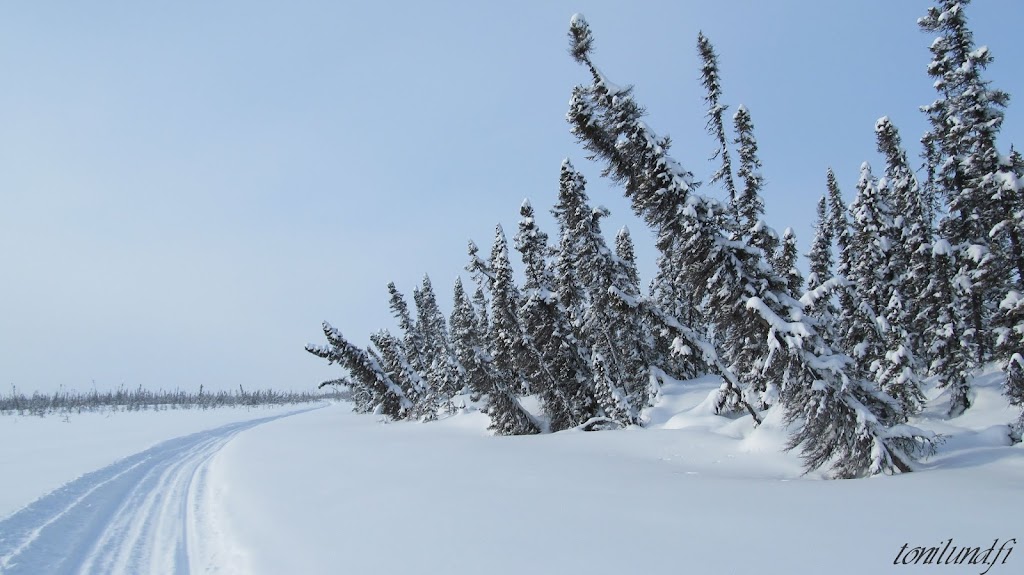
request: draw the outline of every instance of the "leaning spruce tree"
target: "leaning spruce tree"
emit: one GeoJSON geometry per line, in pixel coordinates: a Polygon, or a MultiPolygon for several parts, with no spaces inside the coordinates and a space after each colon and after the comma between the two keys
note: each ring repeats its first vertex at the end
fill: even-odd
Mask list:
{"type": "Polygon", "coordinates": [[[528,352],[518,314],[520,295],[514,283],[513,274],[509,259],[508,246],[502,227],[498,224],[489,264],[490,274],[489,288],[491,295],[490,330],[487,337],[493,370],[495,374],[488,396],[487,413],[491,419],[491,430],[500,435],[519,435],[539,433],[540,429],[531,416],[519,402],[518,395],[529,390],[529,385],[522,372],[517,358],[528,352]]]}
{"type": "MultiPolygon", "coordinates": [[[[358,411],[379,413],[392,418],[429,417],[446,397],[468,390],[484,401],[497,434],[536,433],[541,429],[519,402],[520,395],[537,392],[555,430],[574,426],[595,416],[625,424],[639,422],[639,412],[655,394],[663,365],[677,376],[712,370],[723,377],[717,409],[747,411],[758,424],[763,410],[779,404],[792,431],[788,448],[800,450],[808,471],[829,465],[837,478],[911,470],[915,458],[934,452],[936,437],[904,423],[923,404],[919,374],[925,365],[950,391],[950,416],[970,407],[970,379],[977,366],[994,357],[1005,363],[1006,394],[1012,404],[1024,406],[1024,193],[1024,159],[1014,151],[1002,157],[995,146],[1008,97],[981,77],[992,58],[986,47],[976,48],[963,11],[970,0],[943,0],[918,22],[924,30],[938,33],[929,70],[940,98],[924,109],[933,127],[924,138],[927,177],[918,183],[894,126],[884,117],[875,125],[879,151],[886,159],[886,171],[879,180],[863,169],[855,202],[847,210],[830,169],[829,195],[821,200],[806,293],[795,265],[796,239],[787,233],[782,244],[763,220],[762,175],[749,112],[741,106],[734,117],[739,170],[733,180],[716,53],[703,33],[698,39],[709,133],[719,142],[712,160],[721,160],[711,181],[727,188],[727,204],[696,194],[699,183],[669,155],[670,139],[657,136],[642,120],[644,113],[630,89],[611,84],[592,63],[593,36],[582,15],[570,22],[571,54],[591,72],[592,84],[574,88],[567,117],[578,140],[623,188],[635,212],[653,228],[659,255],[650,297],[641,296],[630,237],[621,232],[612,251],[599,233],[604,208],[592,209],[582,193],[583,179],[566,161],[556,218],[560,229],[558,249],[552,249],[534,222],[532,208],[524,204],[517,244],[527,270],[522,293],[513,282],[506,241],[499,225],[490,261],[484,261],[471,243],[471,271],[478,286],[472,302],[458,280],[450,323],[447,327],[428,280],[414,292],[416,319],[392,283],[390,305],[401,330],[398,338],[384,330],[371,335],[372,347],[360,350],[325,322],[326,346],[307,345],[307,351],[345,367],[348,376],[328,383],[349,386],[358,411]],[[945,201],[942,220],[933,228],[938,198],[945,201]],[[839,246],[835,271],[831,255],[832,242],[839,246]]],[[[1024,432],[1024,412],[1011,429],[1016,441],[1024,432]]]]}
{"type": "Polygon", "coordinates": [[[691,189],[697,185],[691,173],[682,169],[666,152],[671,142],[666,138],[658,139],[646,129],[641,120],[644,110],[633,100],[631,88],[621,88],[606,81],[588,61],[593,39],[582,16],[576,15],[571,30],[574,39],[571,50],[577,61],[586,62],[594,77],[594,84],[574,88],[567,117],[577,138],[596,158],[609,159],[604,175],[625,186],[625,194],[631,201],[634,209],[655,231],[655,243],[659,252],[657,273],[651,288],[652,297],[642,308],[659,335],[659,349],[664,352],[676,350],[672,376],[691,372],[690,366],[717,365],[726,377],[722,392],[723,404],[742,406],[757,420],[758,415],[742,396],[741,384],[725,366],[712,345],[703,338],[700,315],[696,308],[699,297],[691,286],[692,271],[685,256],[690,248],[681,244],[681,214],[686,208],[691,189]],[[644,173],[647,179],[636,178],[635,173],[644,173]]]}
{"type": "Polygon", "coordinates": [[[328,345],[323,347],[309,344],[305,347],[308,352],[325,359],[331,364],[337,364],[346,369],[351,376],[350,381],[357,386],[353,396],[364,398],[363,403],[356,406],[359,411],[379,413],[394,419],[401,419],[410,414],[414,406],[403,389],[388,376],[376,355],[367,350],[363,350],[350,343],[337,329],[324,321],[323,329],[328,345]]]}
{"type": "Polygon", "coordinates": [[[401,341],[386,330],[380,330],[370,336],[380,366],[392,381],[401,388],[413,407],[410,414],[428,420],[434,418],[434,401],[433,392],[426,381],[410,366],[401,341]]]}
{"type": "MultiPolygon", "coordinates": [[[[656,228],[659,245],[684,247],[681,254],[700,254],[676,269],[700,270],[694,288],[734,294],[728,306],[730,320],[741,319],[751,331],[766,334],[764,352],[756,355],[760,373],[778,377],[787,420],[796,427],[789,447],[801,449],[808,471],[830,464],[835,475],[842,477],[911,470],[914,457],[930,453],[934,446],[932,435],[899,423],[900,410],[896,401],[879,390],[872,382],[849,375],[850,358],[832,353],[828,343],[821,341],[814,319],[804,315],[802,305],[789,293],[787,283],[770,269],[760,251],[732,243],[720,225],[727,210],[716,201],[695,195],[694,178],[667,154],[668,139],[657,137],[640,119],[640,106],[634,102],[631,90],[618,88],[601,74],[591,60],[593,36],[583,16],[575,14],[570,23],[570,54],[591,72],[592,85],[575,87],[568,116],[574,134],[594,156],[607,164],[604,172],[623,184],[636,212],[656,228]]],[[[721,367],[726,389],[738,385],[735,375],[714,356],[714,350],[703,350],[711,363],[721,367]]],[[[680,338],[679,347],[688,344],[680,338]]]]}

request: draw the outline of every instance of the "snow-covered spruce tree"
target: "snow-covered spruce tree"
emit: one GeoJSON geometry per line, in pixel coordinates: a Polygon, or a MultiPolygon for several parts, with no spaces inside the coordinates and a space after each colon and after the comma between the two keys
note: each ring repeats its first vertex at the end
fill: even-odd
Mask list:
{"type": "Polygon", "coordinates": [[[564,159],[561,165],[558,201],[551,211],[559,226],[559,241],[554,267],[558,298],[573,332],[583,369],[578,374],[580,384],[577,395],[572,398],[570,402],[577,419],[589,420],[599,415],[600,407],[595,397],[592,350],[593,344],[584,326],[592,307],[592,287],[589,283],[592,273],[583,263],[585,253],[592,248],[588,243],[592,239],[588,234],[592,216],[592,210],[585,189],[586,184],[584,176],[575,169],[569,159],[564,159]]]}
{"type": "Polygon", "coordinates": [[[807,287],[808,291],[817,289],[833,278],[833,268],[834,264],[832,252],[833,231],[829,224],[829,218],[827,202],[827,197],[823,195],[819,200],[816,207],[816,222],[814,227],[815,231],[810,250],[807,255],[810,273],[807,278],[807,287]]]}
{"type": "Polygon", "coordinates": [[[881,312],[885,307],[890,287],[886,280],[890,252],[893,242],[888,234],[892,229],[892,209],[888,202],[885,189],[873,175],[870,165],[865,161],[861,166],[855,197],[850,207],[851,225],[850,244],[848,251],[852,253],[850,268],[847,272],[847,278],[855,289],[857,318],[864,325],[855,325],[848,336],[855,357],[871,360],[880,354],[881,334],[887,327],[881,312]]]}
{"type": "Polygon", "coordinates": [[[839,326],[844,330],[841,337],[846,346],[845,351],[855,360],[862,376],[869,371],[869,365],[884,353],[884,332],[888,327],[882,312],[887,301],[887,287],[884,283],[883,274],[891,241],[885,234],[891,227],[891,210],[872,173],[870,165],[865,162],[861,167],[855,198],[849,209],[850,223],[847,246],[840,254],[845,268],[845,276],[849,283],[847,296],[841,303],[839,326]]]}
{"type": "Polygon", "coordinates": [[[569,319],[558,298],[556,283],[547,260],[548,250],[548,237],[536,224],[533,207],[525,200],[520,209],[521,218],[515,244],[522,257],[525,268],[525,282],[522,288],[523,301],[520,310],[527,352],[519,356],[520,368],[541,400],[543,409],[549,418],[549,430],[557,431],[580,425],[593,416],[593,399],[589,387],[590,373],[569,319]]]}
{"type": "Polygon", "coordinates": [[[487,413],[491,419],[490,429],[500,435],[518,435],[539,433],[540,429],[518,400],[518,395],[528,391],[527,382],[520,370],[517,359],[527,352],[518,314],[520,295],[514,283],[513,272],[510,264],[507,241],[501,226],[498,224],[488,266],[490,274],[489,290],[491,295],[490,328],[487,339],[494,376],[491,389],[488,394],[487,413]]]}
{"type": "Polygon", "coordinates": [[[851,242],[846,252],[850,253],[848,277],[853,293],[847,301],[854,301],[854,308],[841,310],[842,323],[848,329],[843,337],[863,376],[873,378],[887,394],[897,399],[903,419],[919,411],[924,401],[918,367],[907,327],[907,317],[904,307],[906,300],[902,292],[907,266],[905,257],[898,243],[902,235],[891,204],[888,180],[875,181],[868,163],[863,163],[855,200],[851,207],[851,242]]]}
{"type": "MultiPolygon", "coordinates": [[[[1005,386],[1005,394],[1012,405],[1022,406],[1022,411],[1016,422],[1011,425],[1011,436],[1014,441],[1021,441],[1024,434],[1024,295],[1024,291],[1011,288],[1000,303],[1001,316],[997,332],[997,349],[1004,362],[1004,369],[1007,375],[1005,386]]],[[[1008,162],[1015,180],[1004,187],[1018,190],[1014,198],[1014,210],[1008,219],[1007,226],[1013,226],[1020,233],[1024,232],[1024,194],[1020,193],[1024,179],[1024,157],[1011,146],[1008,162]]],[[[1018,257],[1017,253],[1012,253],[1012,257],[1018,257]]],[[[1021,267],[1018,262],[1015,267],[1021,267]]]]}
{"type": "MultiPolygon", "coordinates": [[[[772,271],[760,250],[728,238],[721,223],[728,210],[718,202],[693,194],[693,179],[667,153],[667,140],[656,136],[635,114],[628,123],[615,122],[623,109],[641,110],[630,93],[609,83],[591,62],[592,35],[584,18],[576,14],[570,23],[571,55],[590,70],[594,84],[574,89],[568,118],[578,139],[606,165],[605,172],[624,185],[636,212],[657,229],[659,242],[680,248],[674,257],[691,256],[680,269],[699,272],[691,283],[729,299],[726,317],[748,323],[750,332],[765,334],[761,373],[778,378],[788,421],[796,427],[789,446],[801,449],[808,471],[830,463],[836,475],[845,477],[910,470],[913,457],[928,453],[933,443],[925,433],[907,426],[896,426],[898,407],[895,401],[878,390],[871,382],[848,376],[850,360],[845,356],[829,354],[829,345],[821,340],[812,317],[804,316],[802,306],[788,292],[786,282],[772,271]]],[[[698,346],[702,342],[679,339],[677,345],[701,350],[711,365],[722,366],[714,351],[698,346]]],[[[735,377],[724,368],[725,388],[736,389],[735,377]]],[[[654,310],[671,323],[664,310],[654,310]]]]}
{"type": "Polygon", "coordinates": [[[779,243],[778,234],[766,225],[763,219],[764,213],[764,202],[761,195],[765,179],[761,173],[762,165],[758,155],[758,146],[753,131],[753,124],[749,110],[741,104],[734,116],[734,128],[737,136],[735,142],[738,148],[739,164],[737,175],[743,182],[743,187],[739,194],[738,205],[740,232],[749,244],[760,249],[765,258],[773,258],[779,243]]]}
{"type": "Polygon", "coordinates": [[[389,305],[393,316],[397,322],[402,334],[402,340],[405,354],[413,370],[421,377],[425,377],[428,361],[426,357],[426,350],[422,335],[411,314],[403,294],[399,291],[393,282],[389,282],[387,288],[390,296],[389,305]]]}
{"type": "Polygon", "coordinates": [[[1024,248],[1021,244],[1024,240],[1024,156],[1011,145],[1009,156],[1003,160],[1003,164],[1007,169],[1000,170],[1001,197],[1002,201],[1011,208],[1011,212],[1005,215],[1005,219],[997,224],[993,232],[1005,236],[1009,243],[1010,269],[1017,274],[1016,281],[1010,284],[1019,288],[1024,286],[1024,248]]]}
{"type": "Polygon", "coordinates": [[[649,394],[648,388],[650,375],[646,362],[635,355],[642,345],[634,308],[623,304],[622,297],[634,291],[619,261],[606,244],[599,221],[609,213],[603,206],[591,209],[589,217],[581,220],[576,234],[580,239],[580,252],[575,273],[587,294],[588,304],[584,311],[579,328],[582,342],[590,347],[595,390],[605,390],[595,395],[605,415],[623,426],[639,423],[639,411],[636,406],[645,404],[649,394]],[[595,370],[601,364],[601,374],[595,370]]]}
{"type": "MultiPolygon", "coordinates": [[[[1024,259],[1012,257],[1015,250],[1020,255],[1021,245],[1015,227],[1002,224],[1012,212],[1012,186],[1008,186],[1010,169],[996,149],[996,139],[1003,123],[1003,111],[1010,97],[1005,92],[991,88],[983,73],[993,58],[987,47],[976,47],[965,13],[969,0],[942,0],[937,7],[931,7],[918,23],[924,31],[938,34],[930,48],[933,57],[927,69],[939,96],[935,102],[922,108],[931,123],[930,135],[938,154],[937,187],[946,200],[946,215],[939,224],[939,232],[955,250],[957,268],[953,282],[965,292],[957,301],[956,315],[962,343],[968,347],[975,367],[993,356],[993,319],[999,301],[1013,283],[1019,284],[1024,269],[1013,270],[1013,264],[1024,259]]],[[[970,406],[968,397],[953,395],[950,411],[953,415],[970,406]]]]}
{"type": "Polygon", "coordinates": [[[931,251],[933,236],[934,207],[919,183],[909,163],[897,129],[886,116],[876,122],[876,137],[878,150],[886,159],[885,177],[888,183],[889,199],[893,212],[892,246],[890,252],[890,270],[896,274],[895,281],[902,296],[900,315],[890,319],[890,324],[897,322],[910,338],[910,348],[924,365],[927,357],[923,352],[924,344],[921,336],[926,328],[926,319],[921,312],[920,303],[924,298],[924,290],[928,285],[931,273],[931,251]]]}
{"type": "Polygon", "coordinates": [[[969,379],[972,373],[973,363],[968,351],[969,347],[962,341],[962,322],[958,321],[956,311],[963,308],[957,301],[964,296],[954,285],[958,267],[954,250],[945,239],[940,238],[934,241],[932,251],[932,271],[922,304],[922,314],[929,318],[924,337],[931,362],[929,372],[938,376],[941,385],[949,388],[951,397],[949,415],[954,417],[963,413],[969,397],[969,379]]]}
{"type": "Polygon", "coordinates": [[[461,278],[457,278],[454,286],[453,309],[450,319],[450,327],[452,343],[464,382],[474,401],[478,401],[485,395],[489,393],[492,386],[489,369],[490,357],[486,350],[485,334],[473,305],[465,292],[461,278]]]}
{"type": "Polygon", "coordinates": [[[836,316],[835,329],[837,336],[835,343],[838,349],[845,349],[849,347],[844,336],[853,328],[848,324],[856,306],[853,296],[853,289],[848,280],[854,256],[851,246],[849,211],[844,201],[833,170],[829,168],[826,175],[826,179],[829,209],[829,226],[837,248],[835,276],[839,285],[837,290],[838,312],[836,316]]]}
{"type": "MultiPolygon", "coordinates": [[[[763,362],[764,344],[750,324],[750,312],[742,309],[743,295],[736,299],[737,292],[728,293],[713,286],[718,280],[713,276],[706,276],[707,285],[702,288],[710,294],[705,304],[711,309],[721,311],[715,319],[715,311],[711,312],[713,323],[720,334],[726,359],[743,382],[748,400],[763,408],[770,407],[778,393],[778,387],[771,381],[777,381],[781,373],[768,373],[763,362]]],[[[779,246],[778,234],[764,222],[764,203],[761,194],[764,182],[752,120],[748,109],[741,105],[734,115],[735,142],[738,148],[739,164],[737,175],[743,182],[737,201],[736,211],[738,215],[737,225],[729,232],[730,239],[744,242],[748,247],[746,255],[742,256],[753,269],[767,265],[774,266],[779,246]]],[[[776,274],[770,281],[781,278],[786,283],[788,274],[776,274]]],[[[754,295],[755,291],[744,289],[740,294],[754,295]]],[[[789,293],[796,297],[803,285],[797,285],[797,291],[789,293]]],[[[757,278],[761,285],[769,287],[763,278],[757,278]]],[[[753,276],[763,275],[766,270],[759,270],[753,276]]],[[[791,256],[795,265],[795,248],[791,256]]]]}
{"type": "MultiPolygon", "coordinates": [[[[779,272],[779,239],[777,233],[764,222],[764,203],[761,193],[764,183],[752,119],[749,110],[741,105],[734,116],[735,142],[738,148],[739,164],[737,175],[743,182],[737,203],[738,225],[730,234],[732,239],[744,241],[754,251],[748,261],[762,260],[775,269],[777,275],[787,282],[787,287],[796,287],[796,291],[789,291],[790,295],[798,297],[802,289],[802,279],[797,282],[791,281],[790,273],[779,272]]],[[[769,384],[773,380],[778,381],[779,373],[770,374],[765,371],[757,358],[758,350],[764,345],[756,339],[756,332],[750,331],[750,325],[735,314],[715,324],[722,335],[726,357],[744,382],[748,399],[764,408],[770,406],[778,392],[777,387],[769,384]]],[[[706,303],[711,307],[731,304],[718,297],[723,294],[708,287],[713,296],[706,303]]],[[[795,270],[795,237],[791,261],[790,270],[795,270]]]]}
{"type": "Polygon", "coordinates": [[[487,299],[485,286],[478,284],[475,289],[472,301],[473,308],[477,315],[478,323],[478,329],[484,334],[488,333],[490,325],[488,309],[489,305],[489,300],[487,299]]]}
{"type": "Polygon", "coordinates": [[[718,65],[718,57],[709,39],[701,31],[698,35],[698,52],[701,59],[701,81],[706,91],[705,100],[707,106],[706,117],[708,118],[706,126],[709,133],[716,139],[718,146],[709,160],[720,160],[720,166],[710,178],[710,184],[722,183],[726,191],[730,207],[737,212],[737,190],[733,177],[731,161],[723,117],[728,107],[720,103],[722,91],[718,65]]]}
{"type": "MultiPolygon", "coordinates": [[[[657,271],[650,290],[652,297],[661,311],[677,319],[695,334],[704,332],[700,301],[687,286],[688,273],[679,254],[678,213],[685,204],[691,188],[697,186],[692,174],[676,165],[659,164],[665,157],[671,160],[665,152],[672,142],[668,138],[646,141],[648,131],[636,129],[643,126],[643,110],[632,97],[632,87],[623,88],[610,83],[589,64],[595,82],[590,86],[578,86],[574,89],[567,118],[579,140],[597,157],[613,157],[617,160],[607,165],[603,175],[625,186],[625,194],[632,202],[634,211],[643,216],[656,233],[655,244],[658,250],[657,271]],[[663,192],[655,196],[640,192],[625,167],[634,162],[642,162],[650,175],[648,186],[656,185],[663,192]]],[[[702,357],[666,356],[665,366],[671,376],[678,378],[694,376],[703,370],[702,357]]],[[[572,27],[569,34],[573,36],[572,54],[581,62],[589,62],[590,30],[578,14],[578,24],[572,27]]],[[[667,353],[671,350],[671,342],[659,334],[659,349],[667,353]]]]}
{"type": "Polygon", "coordinates": [[[471,239],[468,243],[468,252],[470,261],[465,268],[471,275],[476,286],[472,300],[473,308],[476,314],[478,331],[486,337],[490,330],[489,312],[490,302],[487,296],[493,277],[488,262],[479,256],[479,247],[471,239]]]}
{"type": "Polygon", "coordinates": [[[628,227],[622,227],[616,235],[616,277],[612,280],[619,323],[618,328],[623,335],[621,340],[628,344],[623,351],[623,361],[627,373],[638,375],[627,388],[633,409],[638,413],[644,408],[652,405],[665,378],[652,324],[643,310],[641,290],[634,245],[628,227]],[[643,380],[640,374],[645,375],[647,380],[643,380]]]}
{"type": "Polygon", "coordinates": [[[572,326],[578,326],[583,314],[587,296],[576,276],[576,268],[581,250],[581,240],[576,234],[582,220],[590,215],[585,190],[585,180],[567,158],[561,163],[558,200],[551,212],[557,223],[559,230],[559,241],[553,266],[558,298],[572,326]]]}
{"type": "Polygon", "coordinates": [[[875,379],[883,390],[898,401],[904,416],[908,417],[919,413],[926,401],[922,388],[922,380],[919,364],[914,353],[910,335],[904,324],[905,313],[902,306],[905,299],[897,286],[892,290],[890,300],[885,311],[885,320],[888,326],[884,340],[884,355],[872,362],[871,366],[875,379]]]}
{"type": "Polygon", "coordinates": [[[1013,289],[1001,303],[1005,323],[1011,327],[1007,329],[1001,334],[999,343],[1001,352],[1008,356],[1005,366],[1007,377],[1005,387],[1005,394],[1012,405],[1020,406],[1022,411],[1016,422],[1011,424],[1011,438],[1018,443],[1024,435],[1024,353],[1018,350],[1024,350],[1024,295],[1013,289]]]}
{"type": "MultiPolygon", "coordinates": [[[[1004,368],[1007,374],[1005,386],[1005,394],[1013,405],[1022,406],[1022,412],[1017,421],[1011,425],[1011,436],[1014,441],[1020,441],[1024,435],[1024,297],[1023,290],[1011,289],[1000,303],[1001,316],[997,334],[997,347],[1000,357],[1004,359],[1004,368]]],[[[1011,147],[1009,162],[1017,180],[1015,188],[1020,189],[1020,181],[1024,179],[1024,157],[1011,147]]],[[[1017,194],[1016,203],[1010,224],[1024,232],[1024,199],[1021,194],[1017,194]]]]}
{"type": "Polygon", "coordinates": [[[461,390],[462,386],[458,361],[454,353],[445,319],[436,301],[436,296],[429,277],[425,275],[420,288],[414,292],[414,300],[417,311],[417,326],[422,339],[426,358],[428,362],[426,369],[426,379],[433,394],[436,406],[442,406],[451,411],[450,398],[461,390]]]}
{"type": "Polygon", "coordinates": [[[792,229],[787,227],[784,231],[782,243],[772,260],[772,264],[777,274],[785,278],[791,294],[801,294],[803,290],[804,278],[796,265],[798,257],[798,249],[795,234],[792,229]]]}
{"type": "Polygon", "coordinates": [[[920,337],[915,328],[922,328],[919,310],[923,290],[928,284],[932,260],[927,256],[931,246],[931,235],[927,228],[931,219],[929,208],[903,151],[898,132],[888,119],[883,117],[875,124],[879,152],[886,157],[885,177],[879,182],[878,190],[883,206],[888,206],[890,212],[878,236],[884,243],[885,248],[881,267],[876,270],[879,313],[883,315],[877,323],[882,330],[883,354],[870,363],[876,379],[885,391],[897,399],[907,416],[920,412],[925,400],[921,387],[922,364],[918,359],[918,351],[922,346],[920,337]]]}
{"type": "MultiPolygon", "coordinates": [[[[637,412],[631,408],[629,399],[619,384],[614,380],[605,364],[604,359],[600,352],[595,349],[592,353],[592,361],[593,385],[596,401],[600,405],[606,419],[616,425],[622,426],[634,424],[639,421],[637,412]]],[[[596,426],[601,426],[604,420],[592,422],[596,426]]]]}
{"type": "MultiPolygon", "coordinates": [[[[656,245],[659,250],[658,271],[652,291],[652,301],[646,308],[650,316],[660,320],[659,331],[674,336],[673,348],[684,358],[699,358],[719,371],[725,379],[719,404],[720,411],[743,407],[759,421],[759,416],[743,396],[739,380],[718,355],[714,347],[699,338],[702,330],[687,323],[695,303],[701,301],[700,291],[707,289],[703,279],[698,278],[690,266],[705,263],[689,261],[710,251],[711,246],[694,244],[705,238],[686,231],[693,221],[683,215],[692,212],[691,193],[698,185],[693,176],[668,155],[669,139],[657,137],[642,120],[643,110],[634,100],[631,88],[622,88],[610,82],[599,72],[590,59],[591,33],[584,17],[576,14],[570,24],[571,54],[590,71],[593,81],[591,85],[574,88],[567,117],[572,131],[587,150],[606,163],[604,174],[623,186],[635,212],[656,231],[656,245]]],[[[727,211],[720,209],[712,215],[721,222],[728,221],[727,211]]]]}
{"type": "Polygon", "coordinates": [[[328,360],[329,364],[338,364],[348,371],[352,382],[358,387],[353,392],[357,411],[379,413],[394,419],[405,418],[411,411],[414,406],[400,386],[389,377],[372,351],[363,350],[348,342],[337,329],[324,321],[323,330],[329,345],[320,347],[309,343],[305,348],[308,352],[328,360]]]}
{"type": "Polygon", "coordinates": [[[412,405],[409,412],[409,416],[420,417],[426,420],[433,419],[435,415],[433,392],[428,383],[411,366],[405,353],[404,346],[400,340],[386,330],[380,330],[369,337],[376,351],[378,363],[385,373],[404,393],[412,405]]]}
{"type": "Polygon", "coordinates": [[[810,273],[807,278],[807,291],[801,299],[809,315],[813,316],[820,326],[821,334],[826,341],[837,343],[835,326],[838,310],[833,300],[833,295],[838,282],[834,279],[832,247],[833,239],[833,229],[829,222],[829,216],[827,204],[827,196],[822,196],[817,205],[817,217],[810,251],[807,255],[810,273]]]}

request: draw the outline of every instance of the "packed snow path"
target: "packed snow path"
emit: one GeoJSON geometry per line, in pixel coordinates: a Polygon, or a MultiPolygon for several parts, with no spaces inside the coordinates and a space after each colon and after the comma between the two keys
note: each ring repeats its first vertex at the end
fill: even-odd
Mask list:
{"type": "Polygon", "coordinates": [[[237,434],[267,422],[307,410],[234,423],[170,440],[83,476],[38,500],[0,522],[0,573],[7,575],[26,573],[189,573],[198,558],[194,551],[211,525],[202,518],[204,497],[207,490],[206,471],[212,456],[237,434]]]}

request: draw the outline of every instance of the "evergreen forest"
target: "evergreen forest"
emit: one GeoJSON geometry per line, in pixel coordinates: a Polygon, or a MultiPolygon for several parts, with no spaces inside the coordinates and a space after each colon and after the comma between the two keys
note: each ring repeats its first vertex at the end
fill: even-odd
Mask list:
{"type": "MultiPolygon", "coordinates": [[[[452,286],[450,314],[444,314],[429,276],[413,289],[411,303],[395,284],[388,285],[390,309],[398,330],[372,333],[368,348],[356,345],[325,321],[326,345],[308,345],[307,351],[343,368],[341,377],[321,384],[346,387],[357,410],[397,420],[431,421],[474,404],[486,412],[495,435],[517,435],[644,426],[643,411],[655,403],[664,384],[711,374],[722,378],[712,402],[722,417],[747,417],[757,426],[773,411],[781,413],[789,434],[788,448],[801,455],[806,471],[825,469],[836,479],[908,472],[937,449],[943,437],[912,425],[924,405],[926,382],[947,390],[949,418],[957,418],[972,408],[972,379],[993,364],[1003,371],[1008,404],[1024,406],[1024,156],[998,139],[1009,97],[984,77],[993,55],[974,39],[968,22],[969,0],[941,0],[918,20],[918,27],[933,38],[926,70],[935,88],[935,100],[921,107],[931,128],[911,146],[886,116],[873,125],[882,166],[862,163],[856,185],[845,193],[831,170],[822,175],[816,222],[807,253],[801,254],[791,229],[779,233],[765,221],[764,177],[751,110],[725,103],[717,54],[710,39],[701,34],[695,44],[700,58],[707,133],[717,145],[706,175],[699,179],[690,168],[706,158],[675,158],[671,141],[645,123],[645,109],[631,90],[605,77],[594,58],[595,35],[582,14],[571,17],[568,53],[589,80],[573,88],[565,121],[584,152],[624,194],[653,237],[658,256],[654,278],[639,277],[633,236],[627,228],[612,232],[602,227],[609,212],[588,197],[586,180],[570,160],[563,160],[551,209],[558,229],[540,230],[532,203],[521,204],[517,230],[496,229],[488,249],[469,242],[465,272],[452,286]],[[514,273],[512,257],[521,260],[523,274],[514,273]],[[528,396],[540,410],[523,407],[528,396]]],[[[1002,423],[1018,443],[1024,430],[1024,416],[1002,423]]]]}

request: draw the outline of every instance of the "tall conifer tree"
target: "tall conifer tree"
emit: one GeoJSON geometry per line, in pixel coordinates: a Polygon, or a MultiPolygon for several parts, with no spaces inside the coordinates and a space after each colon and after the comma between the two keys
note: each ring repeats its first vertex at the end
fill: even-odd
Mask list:
{"type": "MultiPolygon", "coordinates": [[[[992,88],[982,75],[993,58],[987,47],[976,47],[964,10],[971,0],[944,0],[936,7],[931,7],[919,22],[921,29],[938,35],[930,47],[933,57],[927,69],[940,98],[921,109],[927,114],[932,127],[928,137],[934,144],[937,157],[937,187],[947,202],[947,216],[940,222],[939,231],[956,252],[954,282],[964,294],[956,300],[956,317],[964,351],[976,367],[993,355],[992,326],[997,304],[1015,278],[1006,272],[1019,260],[1024,266],[1024,258],[1015,258],[1013,252],[1021,253],[1021,243],[1014,227],[1001,225],[1013,210],[1012,197],[1017,191],[1009,182],[1009,167],[997,151],[996,138],[1003,123],[1003,111],[1010,97],[1005,92],[992,88]]],[[[952,395],[950,413],[955,415],[970,407],[967,395],[952,395]]],[[[1018,269],[1015,276],[1018,285],[1024,269],[1018,269]]]]}
{"type": "Polygon", "coordinates": [[[708,38],[702,32],[698,34],[698,52],[701,59],[701,81],[706,91],[705,100],[707,107],[706,113],[707,121],[706,127],[709,133],[716,139],[718,146],[710,159],[720,161],[720,166],[712,176],[710,183],[715,184],[721,182],[727,193],[728,202],[734,213],[738,212],[737,191],[733,177],[731,160],[723,117],[729,106],[721,104],[721,97],[722,91],[718,63],[718,58],[713,46],[708,38]]]}
{"type": "Polygon", "coordinates": [[[526,278],[523,288],[523,302],[520,310],[527,350],[520,357],[520,364],[535,393],[540,395],[543,408],[549,418],[549,427],[552,432],[582,424],[591,417],[593,409],[588,388],[590,379],[587,358],[580,353],[581,349],[568,316],[559,301],[554,277],[547,261],[548,250],[548,236],[537,227],[532,206],[525,200],[520,209],[521,218],[516,239],[516,248],[522,255],[526,278]]]}
{"type": "Polygon", "coordinates": [[[507,242],[502,227],[497,225],[489,264],[490,278],[489,288],[491,293],[490,328],[488,340],[495,376],[489,396],[487,412],[491,419],[491,429],[501,435],[517,435],[539,433],[539,429],[532,417],[519,402],[518,395],[528,391],[528,385],[517,359],[527,352],[518,314],[520,295],[514,283],[513,272],[510,264],[507,242]]]}

